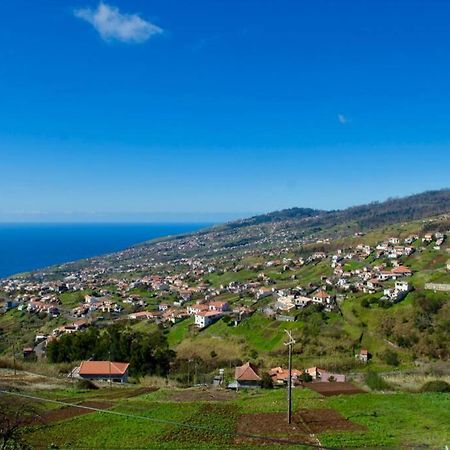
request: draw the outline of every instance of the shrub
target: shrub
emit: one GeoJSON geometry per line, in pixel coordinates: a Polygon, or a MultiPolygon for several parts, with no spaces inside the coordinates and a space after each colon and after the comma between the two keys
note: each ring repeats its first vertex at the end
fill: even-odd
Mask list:
{"type": "Polygon", "coordinates": [[[361,302],[361,306],[363,306],[365,308],[369,308],[370,306],[370,301],[366,298],[364,298],[361,302]]]}
{"type": "Polygon", "coordinates": [[[16,361],[14,366],[14,362],[12,358],[9,358],[3,357],[1,358],[0,359],[0,368],[7,369],[11,369],[22,370],[24,369],[23,365],[16,361]]]}
{"type": "Polygon", "coordinates": [[[372,390],[391,390],[391,387],[378,373],[374,372],[368,372],[366,376],[365,377],[365,382],[368,387],[372,390]]]}
{"type": "Polygon", "coordinates": [[[272,378],[269,374],[268,372],[264,372],[261,377],[262,379],[261,383],[261,387],[265,389],[272,389],[273,387],[273,382],[272,378]]]}
{"type": "Polygon", "coordinates": [[[299,376],[300,381],[305,382],[311,382],[313,378],[312,377],[309,373],[305,372],[299,376]]]}
{"type": "Polygon", "coordinates": [[[420,390],[422,392],[450,392],[450,384],[442,380],[435,380],[428,382],[423,385],[420,390]]]}
{"type": "Polygon", "coordinates": [[[400,363],[398,356],[398,354],[394,351],[390,350],[386,350],[385,352],[380,355],[380,358],[386,363],[392,366],[398,366],[400,363]]]}
{"type": "Polygon", "coordinates": [[[85,379],[81,379],[77,381],[76,385],[77,389],[82,390],[94,390],[98,389],[98,385],[97,387],[92,381],[85,379]]]}

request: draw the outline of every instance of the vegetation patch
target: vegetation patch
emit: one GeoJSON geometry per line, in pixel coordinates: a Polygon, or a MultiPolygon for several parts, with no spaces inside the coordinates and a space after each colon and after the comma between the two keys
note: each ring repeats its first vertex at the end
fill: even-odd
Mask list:
{"type": "Polygon", "coordinates": [[[178,426],[163,437],[163,441],[174,441],[180,443],[196,444],[199,443],[206,443],[218,445],[228,445],[232,442],[235,425],[239,415],[238,410],[234,405],[226,404],[203,404],[200,408],[198,412],[183,423],[184,426],[178,426]]]}
{"type": "Polygon", "coordinates": [[[450,392],[450,384],[442,380],[436,380],[425,383],[421,388],[421,392],[437,392],[446,393],[450,392]]]}

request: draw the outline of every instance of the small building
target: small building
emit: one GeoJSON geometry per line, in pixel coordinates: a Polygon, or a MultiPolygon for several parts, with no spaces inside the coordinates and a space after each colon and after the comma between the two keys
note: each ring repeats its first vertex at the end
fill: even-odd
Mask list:
{"type": "Polygon", "coordinates": [[[360,360],[362,362],[367,363],[369,359],[369,353],[367,349],[361,349],[358,354],[355,355],[356,359],[360,360]]]}
{"type": "Polygon", "coordinates": [[[207,310],[209,311],[201,311],[195,314],[195,324],[197,327],[202,329],[207,327],[222,317],[222,313],[217,312],[215,311],[211,311],[207,310]]]}
{"type": "Polygon", "coordinates": [[[102,380],[109,381],[109,380],[122,383],[127,382],[129,365],[128,363],[108,361],[82,361],[79,367],[78,375],[82,378],[92,380],[102,380]]]}
{"type": "Polygon", "coordinates": [[[261,378],[258,374],[258,370],[256,366],[249,362],[248,362],[240,366],[236,367],[235,372],[235,379],[234,383],[230,383],[229,388],[233,388],[237,390],[241,388],[260,388],[261,378]]]}
{"type": "Polygon", "coordinates": [[[394,276],[411,276],[412,274],[412,270],[404,266],[399,266],[394,268],[391,271],[394,276]]]}
{"type": "Polygon", "coordinates": [[[345,382],[346,378],[344,374],[331,373],[321,368],[317,367],[307,368],[306,372],[312,377],[314,381],[327,382],[345,382]]]}
{"type": "Polygon", "coordinates": [[[313,294],[312,301],[316,303],[323,304],[330,304],[332,300],[332,296],[325,291],[324,290],[320,290],[313,294]]]}
{"type": "Polygon", "coordinates": [[[34,347],[25,347],[27,348],[23,348],[23,355],[24,359],[28,359],[33,357],[36,356],[35,352],[33,348],[34,347]]]}
{"type": "MultiPolygon", "coordinates": [[[[289,378],[289,373],[288,369],[285,369],[281,367],[273,367],[268,372],[272,380],[274,385],[283,386],[288,384],[289,378]]],[[[291,374],[292,381],[294,386],[297,381],[298,383],[299,377],[303,374],[303,370],[292,369],[291,374]]]]}
{"type": "Polygon", "coordinates": [[[208,306],[210,311],[222,312],[229,311],[230,309],[229,305],[227,302],[221,301],[213,301],[208,304],[208,306]]]}

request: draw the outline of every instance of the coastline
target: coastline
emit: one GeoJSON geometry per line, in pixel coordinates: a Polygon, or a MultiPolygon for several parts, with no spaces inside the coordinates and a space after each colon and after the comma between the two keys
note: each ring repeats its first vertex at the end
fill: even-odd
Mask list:
{"type": "Polygon", "coordinates": [[[213,225],[215,223],[163,223],[156,222],[152,223],[0,223],[0,279],[44,269],[53,266],[104,255],[118,251],[156,239],[194,232],[213,225]]]}

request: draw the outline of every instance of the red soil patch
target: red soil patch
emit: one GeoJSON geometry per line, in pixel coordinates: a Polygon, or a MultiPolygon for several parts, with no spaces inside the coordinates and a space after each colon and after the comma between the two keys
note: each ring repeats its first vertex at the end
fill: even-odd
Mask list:
{"type": "Polygon", "coordinates": [[[341,415],[338,411],[331,409],[301,409],[295,413],[295,417],[299,417],[307,427],[310,432],[315,433],[330,431],[367,431],[367,428],[363,426],[350,421],[341,415]]]}
{"type": "Polygon", "coordinates": [[[291,424],[287,423],[286,413],[268,413],[244,414],[239,418],[237,432],[249,435],[248,437],[242,436],[236,439],[236,443],[250,443],[268,445],[272,445],[275,443],[269,439],[265,440],[251,437],[250,435],[269,437],[275,440],[279,439],[279,444],[286,440],[286,444],[301,444],[318,445],[319,441],[315,436],[316,433],[331,431],[367,431],[365,427],[351,422],[343,417],[339,412],[331,409],[314,409],[312,410],[302,409],[293,414],[291,424]]]}
{"type": "Polygon", "coordinates": [[[363,390],[350,383],[346,382],[314,382],[306,384],[305,386],[325,396],[344,395],[351,395],[355,394],[364,393],[363,390]]]}
{"type": "Polygon", "coordinates": [[[237,428],[237,432],[248,436],[243,435],[236,437],[235,443],[239,444],[274,445],[277,439],[280,444],[284,439],[287,443],[306,444],[315,445],[319,443],[316,438],[312,435],[300,418],[294,416],[291,424],[287,424],[286,413],[257,413],[255,414],[245,414],[240,417],[237,428]],[[269,437],[274,440],[269,439],[265,440],[251,436],[251,435],[269,437]]]}
{"type": "MultiPolygon", "coordinates": [[[[89,414],[95,412],[94,410],[82,408],[75,406],[67,406],[59,409],[51,410],[43,414],[38,422],[47,424],[50,423],[57,422],[70,419],[79,416],[89,414]]],[[[78,405],[91,408],[107,409],[113,406],[110,402],[94,401],[86,401],[78,405]]]]}

